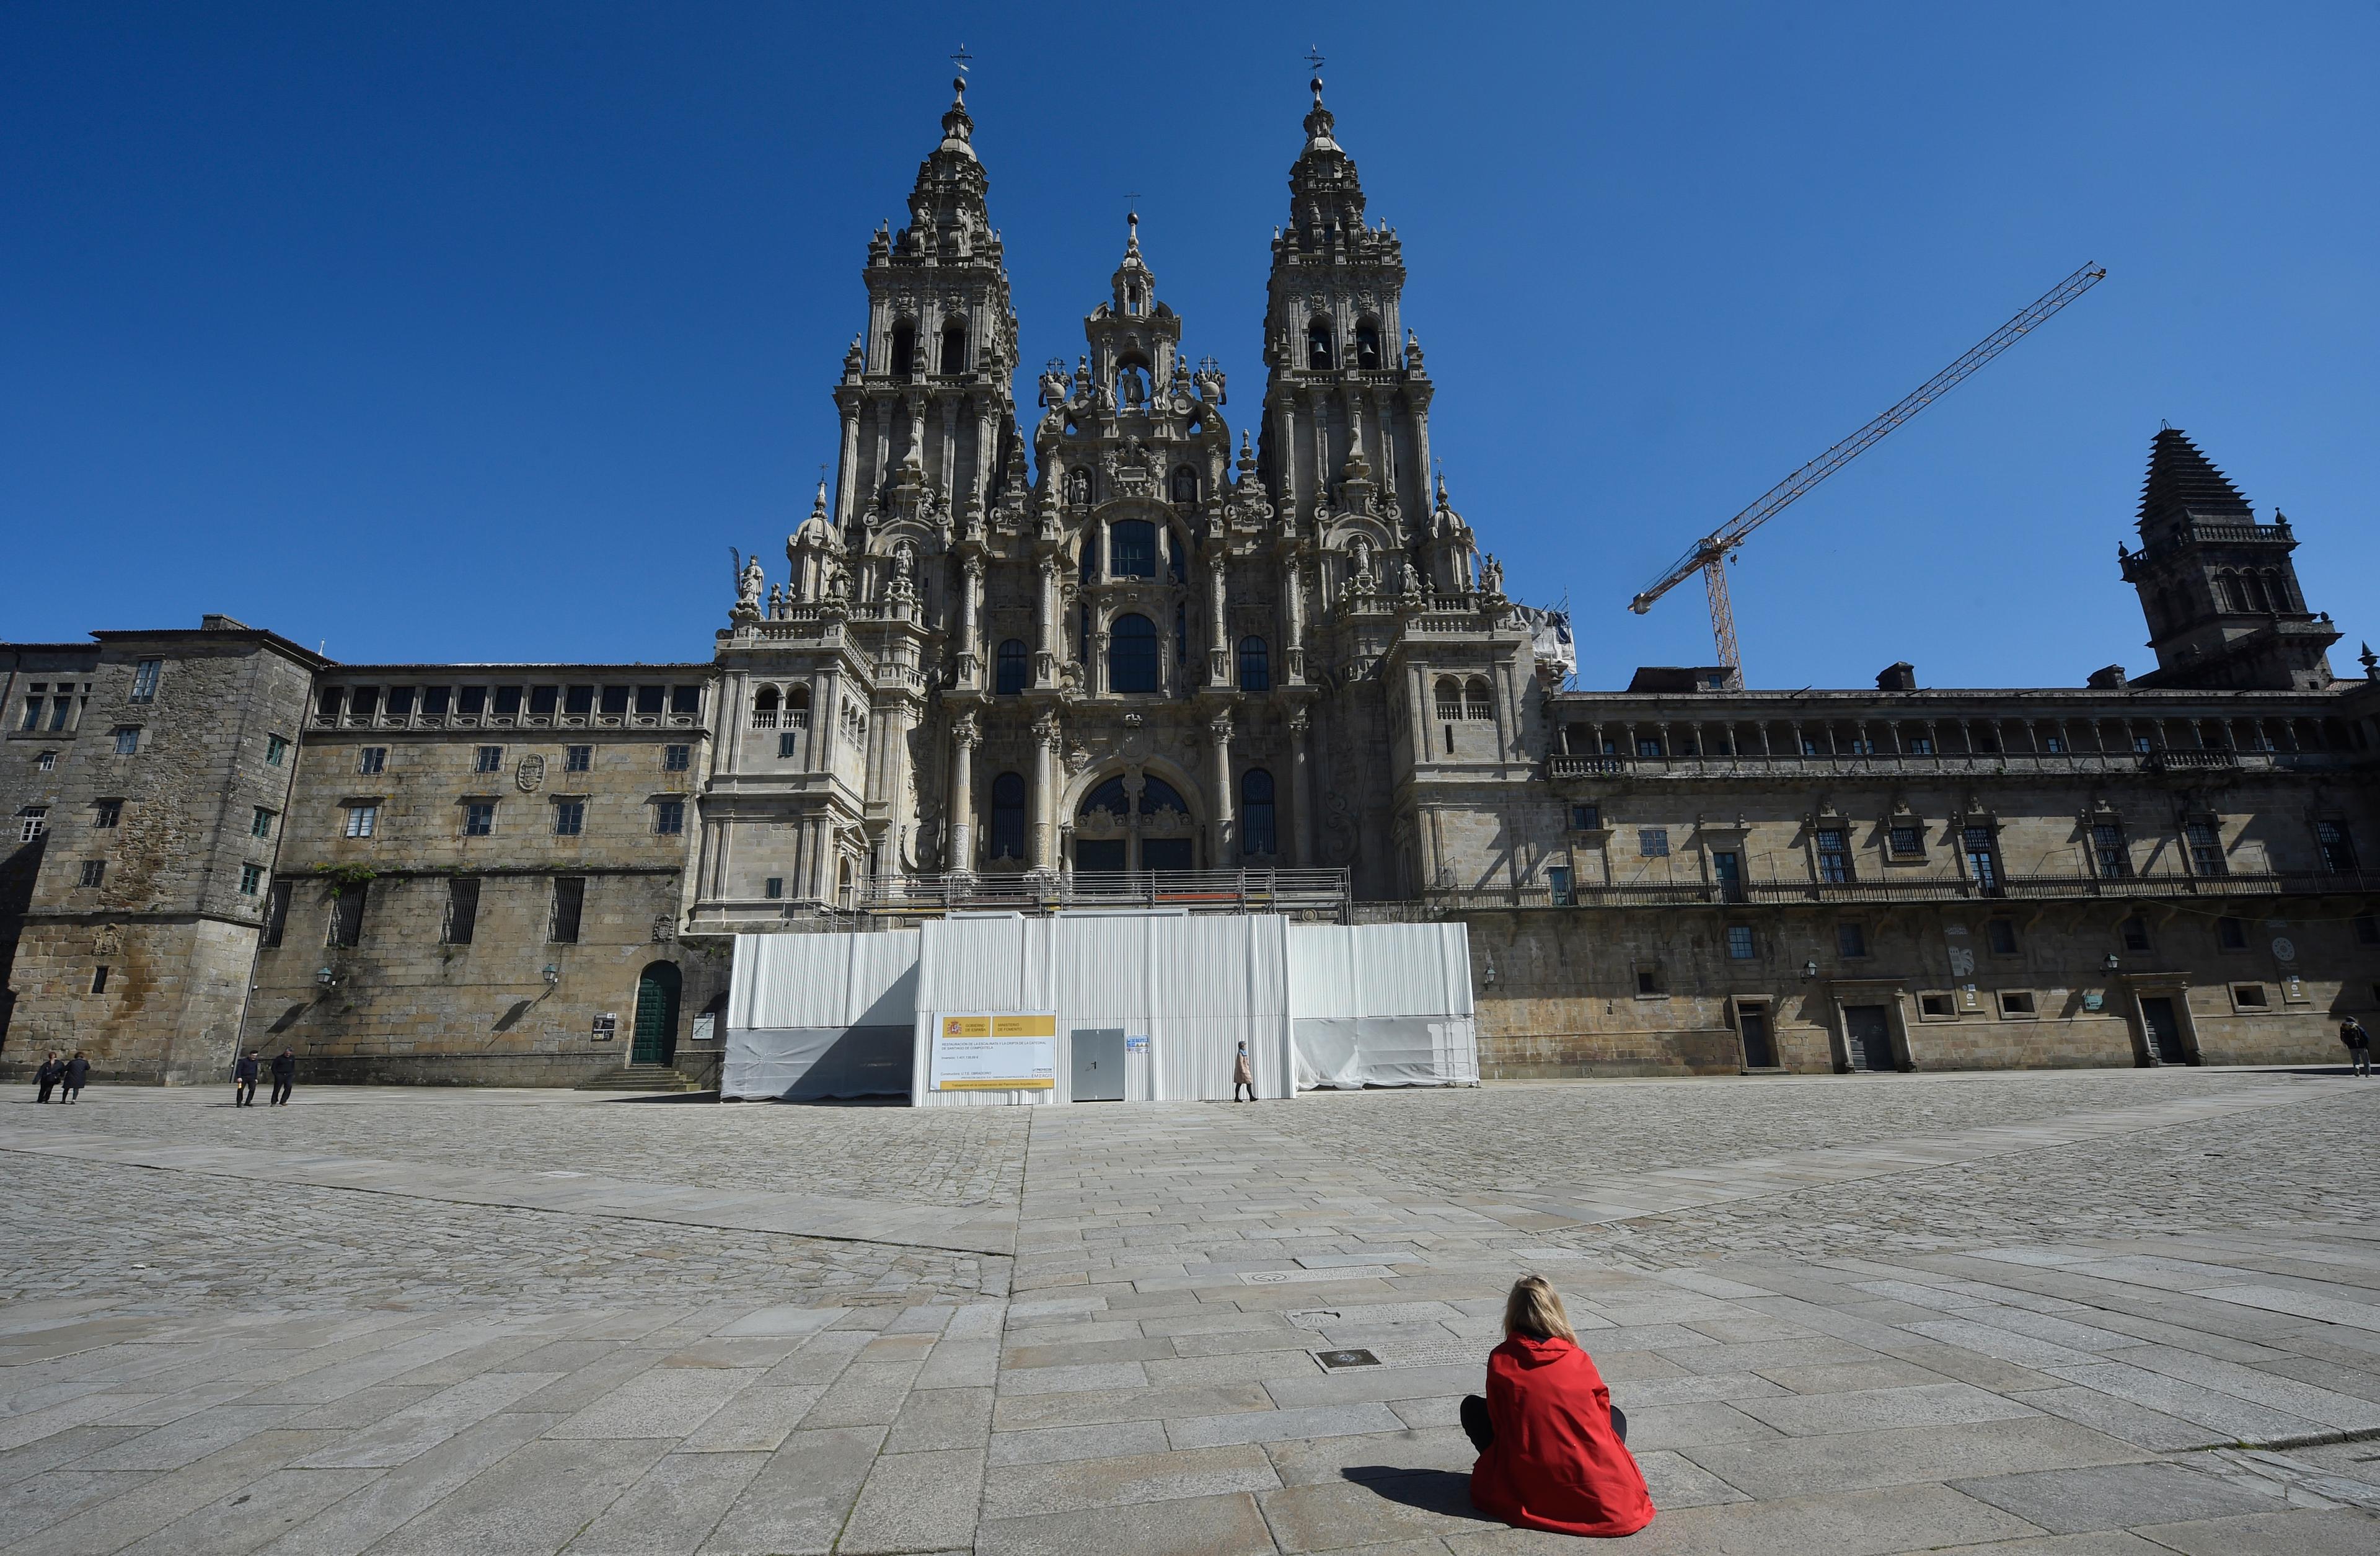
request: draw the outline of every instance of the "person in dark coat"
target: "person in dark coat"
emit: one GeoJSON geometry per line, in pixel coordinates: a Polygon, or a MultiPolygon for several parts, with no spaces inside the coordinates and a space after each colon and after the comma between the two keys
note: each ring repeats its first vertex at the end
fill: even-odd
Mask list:
{"type": "Polygon", "coordinates": [[[1475,1394],[1462,1401],[1459,1419],[1480,1453],[1471,1476],[1471,1499],[1480,1512],[1517,1526],[1579,1536],[1629,1536],[1649,1524],[1657,1513],[1639,1467],[1624,1445],[1626,1416],[1610,1404],[1609,1389],[1577,1339],[1557,1294],[1544,1279],[1531,1274],[1516,1282],[1508,1298],[1504,1324],[1507,1339],[1489,1355],[1485,1400],[1475,1394]]]}
{"type": "Polygon", "coordinates": [[[52,1094],[61,1076],[63,1067],[58,1054],[53,1051],[47,1054],[35,1073],[37,1087],[37,1103],[47,1104],[51,1100],[52,1094]]]}
{"type": "Polygon", "coordinates": [[[280,1105],[287,1102],[294,1086],[296,1061],[292,1051],[285,1049],[271,1062],[271,1073],[273,1083],[270,1098],[270,1105],[280,1105]]]}
{"type": "Polygon", "coordinates": [[[2372,1039],[2369,1031],[2352,1015],[2342,1018],[2339,1027],[2339,1038],[2348,1048],[2353,1074],[2368,1078],[2371,1074],[2370,1053],[2372,1039]]]}
{"type": "Polygon", "coordinates": [[[83,1088],[91,1066],[89,1061],[79,1050],[62,1066],[63,1091],[62,1102],[72,1103],[78,1100],[79,1092],[83,1088]]]}
{"type": "Polygon", "coordinates": [[[252,1100],[259,1076],[259,1064],[256,1052],[251,1050],[242,1053],[235,1065],[235,1106],[252,1106],[252,1100]]]}

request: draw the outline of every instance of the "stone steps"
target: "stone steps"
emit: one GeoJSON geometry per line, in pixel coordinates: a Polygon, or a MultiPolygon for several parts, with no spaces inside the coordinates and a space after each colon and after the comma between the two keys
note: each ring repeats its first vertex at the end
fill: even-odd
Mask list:
{"type": "Polygon", "coordinates": [[[662,1064],[632,1063],[597,1075],[577,1084],[575,1089],[595,1091],[660,1092],[693,1092],[706,1089],[698,1081],[674,1067],[662,1064]]]}

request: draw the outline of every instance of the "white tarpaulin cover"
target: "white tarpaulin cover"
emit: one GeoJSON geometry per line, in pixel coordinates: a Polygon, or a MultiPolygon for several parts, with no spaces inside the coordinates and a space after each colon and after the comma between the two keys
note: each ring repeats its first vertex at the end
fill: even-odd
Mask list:
{"type": "Polygon", "coordinates": [[[915,1028],[914,1100],[922,1106],[1073,1100],[1075,1033],[1102,1031],[1148,1039],[1125,1052],[1123,1096],[1129,1100],[1229,1099],[1236,1044],[1247,1042],[1260,1096],[1288,1096],[1291,1064],[1283,918],[1277,916],[1126,913],[953,918],[923,925],[915,1028]],[[1058,1012],[1054,1088],[1044,1090],[929,1090],[931,1046],[940,1012],[1058,1012]]]}
{"type": "Polygon", "coordinates": [[[741,935],[736,937],[722,1086],[722,1098],[795,1100],[905,1094],[911,1090],[910,1063],[920,942],[918,930],[887,932],[741,935]]]}
{"type": "Polygon", "coordinates": [[[1287,929],[1289,991],[1297,1084],[1300,1088],[1474,1084],[1478,1077],[1466,926],[1458,922],[1364,926],[1290,925],[1287,929]]]}

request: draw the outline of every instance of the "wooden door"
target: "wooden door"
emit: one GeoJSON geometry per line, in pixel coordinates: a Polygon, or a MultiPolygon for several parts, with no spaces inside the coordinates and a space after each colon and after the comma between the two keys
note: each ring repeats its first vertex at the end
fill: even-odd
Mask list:
{"type": "Polygon", "coordinates": [[[679,970],[671,963],[660,962],[649,965],[640,976],[637,1002],[631,1062],[638,1064],[670,1064],[674,1060],[682,979],[679,970]]]}

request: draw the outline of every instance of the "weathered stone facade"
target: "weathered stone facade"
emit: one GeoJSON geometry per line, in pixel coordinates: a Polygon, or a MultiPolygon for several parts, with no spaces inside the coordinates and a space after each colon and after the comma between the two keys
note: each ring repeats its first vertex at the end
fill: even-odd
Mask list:
{"type": "Polygon", "coordinates": [[[335,666],[238,624],[7,649],[6,799],[19,833],[0,875],[0,941],[12,1003],[0,1065],[14,1074],[53,1042],[91,1049],[103,1076],[220,1076],[233,1043],[298,1048],[314,1077],[570,1084],[637,1056],[701,1071],[697,1023],[723,999],[727,935],[1065,896],[1106,881],[1211,907],[1298,879],[1360,916],[1470,918],[1486,1073],[1501,1076],[2273,1061],[2330,1057],[2338,1015],[2380,1008],[2380,883],[2357,852],[2374,844],[2380,682],[2332,678],[2333,629],[2299,591],[2288,524],[2266,523],[2180,432],[2158,432],[2124,576],[2140,591],[2158,668],[2132,682],[2110,666],[2080,689],[1931,690],[1898,663],[1869,691],[1749,692],[1724,670],[1643,669],[1625,693],[1564,690],[1563,623],[1516,604],[1432,472],[1429,374],[1400,312],[1403,266],[1394,231],[1374,224],[1318,83],[1272,257],[1257,426],[1232,435],[1222,368],[1190,355],[1132,225],[1077,361],[1043,371],[1035,418],[1014,405],[1017,330],[970,118],[954,102],[910,195],[908,224],[868,242],[865,322],[831,394],[841,422],[837,474],[787,541],[784,577],[751,558],[707,664],[335,666]],[[115,726],[152,725],[136,755],[114,755],[115,726]],[[164,672],[133,701],[144,660],[164,672]]]}

